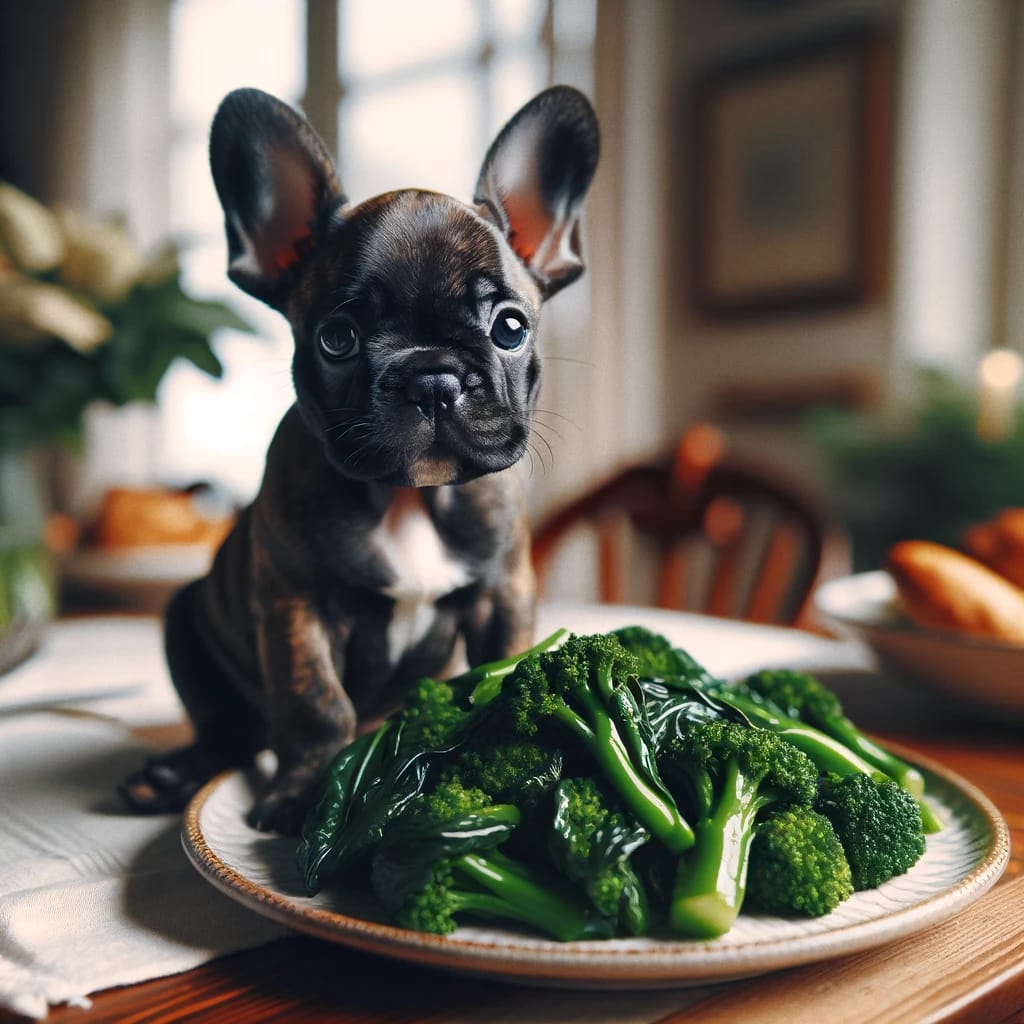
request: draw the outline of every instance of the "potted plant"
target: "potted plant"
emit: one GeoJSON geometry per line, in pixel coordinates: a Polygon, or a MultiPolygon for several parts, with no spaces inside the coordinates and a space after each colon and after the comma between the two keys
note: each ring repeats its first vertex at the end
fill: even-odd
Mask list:
{"type": "Polygon", "coordinates": [[[0,669],[25,653],[51,610],[52,581],[44,531],[47,500],[33,467],[41,448],[55,444],[73,448],[81,444],[84,411],[98,400],[118,407],[134,401],[154,402],[160,382],[175,359],[184,358],[215,378],[223,372],[211,342],[221,327],[250,332],[252,327],[224,303],[193,298],[182,289],[178,249],[170,244],[148,259],[134,246],[124,226],[116,221],[100,221],[73,210],[49,208],[0,180],[0,669]]]}

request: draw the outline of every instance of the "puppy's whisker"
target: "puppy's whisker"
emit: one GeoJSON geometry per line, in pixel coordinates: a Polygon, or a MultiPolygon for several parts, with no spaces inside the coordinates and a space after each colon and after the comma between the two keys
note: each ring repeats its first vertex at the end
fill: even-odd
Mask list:
{"type": "Polygon", "coordinates": [[[531,440],[528,445],[528,450],[536,456],[541,468],[541,474],[546,477],[548,473],[548,469],[542,453],[531,440]]]}
{"type": "Polygon", "coordinates": [[[544,444],[549,456],[552,469],[553,469],[554,457],[554,451],[546,438],[539,431],[534,436],[544,444]]]}
{"type": "Polygon", "coordinates": [[[361,411],[359,407],[340,406],[342,407],[335,407],[319,410],[324,415],[328,415],[338,413],[360,413],[361,411]]]}
{"type": "Polygon", "coordinates": [[[544,423],[538,420],[532,420],[531,425],[533,429],[538,435],[542,434],[545,430],[549,431],[557,438],[561,441],[565,440],[564,435],[549,424],[544,423]]]}
{"type": "Polygon", "coordinates": [[[325,316],[330,316],[336,313],[344,307],[355,301],[355,297],[351,297],[344,300],[331,309],[325,316]]]}
{"type": "Polygon", "coordinates": [[[355,420],[350,423],[346,422],[332,424],[324,428],[323,433],[325,437],[329,437],[333,435],[335,440],[339,440],[348,434],[360,429],[365,430],[369,430],[373,429],[373,425],[367,420],[355,420]]]}
{"type": "Polygon", "coordinates": [[[577,422],[570,417],[555,411],[541,408],[535,408],[531,411],[534,416],[539,415],[551,416],[559,419],[580,431],[583,429],[577,422]]]}
{"type": "Polygon", "coordinates": [[[573,357],[552,355],[543,355],[541,358],[543,362],[547,362],[554,361],[571,363],[592,369],[596,369],[596,363],[586,360],[573,357]]]}

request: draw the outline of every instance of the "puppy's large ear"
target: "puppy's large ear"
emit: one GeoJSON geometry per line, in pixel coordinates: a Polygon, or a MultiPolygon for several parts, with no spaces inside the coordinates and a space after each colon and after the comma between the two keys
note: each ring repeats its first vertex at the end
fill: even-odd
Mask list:
{"type": "Polygon", "coordinates": [[[486,155],[473,200],[482,205],[504,234],[537,283],[545,299],[577,278],[583,271],[579,224],[581,202],[596,169],[599,151],[599,135],[596,117],[588,99],[575,89],[557,85],[541,93],[520,110],[501,131],[486,155]]]}
{"type": "Polygon", "coordinates": [[[214,183],[225,214],[229,261],[228,276],[242,289],[273,306],[280,307],[286,288],[288,271],[302,259],[346,202],[326,147],[304,117],[277,99],[257,89],[239,89],[229,94],[220,105],[211,127],[210,160],[214,183]]]}

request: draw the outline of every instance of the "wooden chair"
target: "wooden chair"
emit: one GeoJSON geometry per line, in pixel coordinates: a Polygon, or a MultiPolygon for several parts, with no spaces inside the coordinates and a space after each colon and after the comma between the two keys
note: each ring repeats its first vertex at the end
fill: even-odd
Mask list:
{"type": "Polygon", "coordinates": [[[638,602],[630,587],[638,547],[653,553],[652,591],[640,603],[766,623],[804,626],[813,622],[809,599],[820,580],[848,571],[849,559],[845,536],[829,524],[814,502],[784,478],[760,465],[742,461],[726,452],[721,432],[708,424],[699,424],[685,432],[672,458],[664,463],[629,467],[568,504],[541,523],[534,533],[533,559],[542,590],[552,563],[570,535],[585,530],[596,539],[597,598],[606,603],[638,602]]]}

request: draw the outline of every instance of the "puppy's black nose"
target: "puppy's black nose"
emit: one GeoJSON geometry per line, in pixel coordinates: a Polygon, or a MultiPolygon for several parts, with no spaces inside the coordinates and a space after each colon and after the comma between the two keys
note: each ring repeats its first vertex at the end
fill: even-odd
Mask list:
{"type": "Polygon", "coordinates": [[[462,393],[461,385],[457,376],[451,373],[427,373],[416,373],[406,382],[405,391],[408,398],[416,407],[424,417],[432,421],[438,418],[449,416],[462,393]]]}

